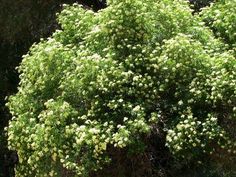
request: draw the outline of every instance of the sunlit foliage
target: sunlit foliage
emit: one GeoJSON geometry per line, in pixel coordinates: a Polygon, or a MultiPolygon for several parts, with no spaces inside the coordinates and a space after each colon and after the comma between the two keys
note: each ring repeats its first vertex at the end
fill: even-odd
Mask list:
{"type": "Polygon", "coordinates": [[[201,160],[199,157],[216,153],[219,149],[235,155],[235,133],[232,127],[226,125],[230,122],[235,122],[236,106],[236,61],[234,55],[222,41],[214,36],[213,32],[204,24],[200,17],[194,16],[186,1],[176,0],[109,0],[107,8],[96,12],[83,9],[80,5],[66,6],[58,18],[62,28],[54,33],[51,37],[33,45],[29,53],[25,55],[19,69],[21,79],[17,94],[9,98],[8,105],[14,117],[8,128],[8,134],[9,148],[18,152],[20,162],[16,169],[16,176],[62,176],[62,169],[74,172],[75,176],[89,176],[90,172],[103,168],[104,164],[110,163],[111,159],[107,153],[108,149],[114,148],[121,149],[125,148],[135,153],[132,147],[143,146],[143,137],[151,135],[153,127],[162,128],[166,133],[166,144],[175,158],[183,158],[189,160],[201,160]]]}

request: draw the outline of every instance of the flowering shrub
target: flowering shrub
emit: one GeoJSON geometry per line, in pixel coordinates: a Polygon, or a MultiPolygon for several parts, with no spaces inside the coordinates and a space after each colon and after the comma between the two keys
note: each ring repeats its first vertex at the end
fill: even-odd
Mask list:
{"type": "Polygon", "coordinates": [[[8,128],[8,134],[9,148],[18,152],[19,158],[19,164],[16,168],[16,176],[63,176],[62,168],[72,172],[77,176],[89,176],[90,172],[98,170],[111,161],[107,152],[112,148],[127,149],[143,144],[143,137],[150,135],[154,127],[164,128],[166,132],[166,145],[175,157],[191,159],[197,159],[199,155],[215,153],[219,148],[235,154],[235,140],[234,131],[225,123],[235,121],[236,107],[236,61],[234,56],[220,40],[214,37],[213,33],[205,26],[200,17],[193,15],[186,1],[172,0],[159,0],[158,2],[150,0],[109,0],[107,8],[96,13],[85,9],[76,4],[72,6],[66,6],[58,17],[62,30],[58,30],[49,38],[34,45],[24,58],[19,68],[21,80],[18,93],[10,98],[8,105],[13,116],[8,128]]]}
{"type": "Polygon", "coordinates": [[[221,37],[225,43],[231,45],[235,48],[236,46],[236,17],[235,13],[236,9],[236,1],[234,0],[219,0],[218,2],[213,4],[209,7],[205,8],[201,14],[201,15],[203,19],[212,29],[217,37],[221,37]]]}

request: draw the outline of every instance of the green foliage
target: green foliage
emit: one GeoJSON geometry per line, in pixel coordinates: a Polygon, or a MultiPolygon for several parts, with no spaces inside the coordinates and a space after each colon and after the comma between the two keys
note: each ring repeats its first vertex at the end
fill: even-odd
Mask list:
{"type": "Polygon", "coordinates": [[[235,51],[236,43],[236,13],[235,15],[236,7],[236,1],[234,0],[218,0],[217,3],[212,4],[211,7],[205,8],[201,14],[203,19],[206,23],[208,25],[211,27],[217,37],[221,37],[225,43],[233,47],[235,51]]]}
{"type": "Polygon", "coordinates": [[[235,155],[235,133],[232,127],[227,126],[230,122],[235,123],[236,105],[236,62],[235,58],[223,43],[215,37],[198,16],[193,16],[187,1],[173,0],[159,0],[158,2],[150,0],[109,0],[107,8],[96,13],[85,9],[78,5],[66,6],[58,18],[63,30],[57,30],[50,38],[32,46],[31,50],[25,56],[19,69],[21,79],[18,93],[10,97],[8,105],[13,116],[8,128],[8,134],[9,148],[18,152],[20,162],[16,169],[16,176],[62,176],[63,169],[73,172],[75,176],[89,176],[91,171],[102,169],[104,165],[111,161],[108,152],[117,149],[126,149],[135,154],[143,149],[144,139],[151,134],[154,127],[163,128],[166,133],[166,145],[176,158],[182,158],[191,162],[199,159],[203,155],[207,156],[215,153],[219,150],[225,150],[230,155],[235,155]]]}
{"type": "Polygon", "coordinates": [[[60,11],[64,2],[70,4],[74,2],[81,3],[88,8],[96,10],[104,8],[106,2],[99,0],[51,0],[47,1],[43,0],[26,0],[22,1],[8,0],[2,0],[0,3],[0,145],[1,143],[0,152],[0,177],[14,176],[13,169],[14,165],[17,161],[17,157],[16,153],[8,150],[7,147],[7,138],[4,132],[4,127],[8,125],[8,121],[12,118],[8,109],[5,105],[6,102],[5,97],[16,93],[19,80],[17,72],[14,67],[18,66],[22,59],[22,55],[26,53],[34,42],[38,42],[41,37],[45,38],[52,34],[58,26],[56,19],[56,12],[60,11]]]}

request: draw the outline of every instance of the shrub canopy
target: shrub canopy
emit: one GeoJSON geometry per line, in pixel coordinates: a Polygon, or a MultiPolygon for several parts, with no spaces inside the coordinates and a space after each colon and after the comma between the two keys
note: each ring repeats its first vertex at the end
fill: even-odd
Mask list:
{"type": "MultiPolygon", "coordinates": [[[[188,161],[202,161],[201,157],[222,152],[235,157],[235,132],[234,128],[236,111],[236,62],[234,54],[224,42],[214,36],[213,32],[203,23],[202,17],[194,16],[186,1],[174,0],[108,0],[108,8],[95,12],[84,9],[78,5],[66,6],[57,18],[63,29],[55,31],[51,37],[33,45],[19,67],[21,81],[16,95],[10,97],[8,105],[14,117],[8,128],[8,139],[10,149],[17,150],[20,162],[16,169],[16,176],[62,176],[64,169],[72,172],[76,176],[89,176],[90,172],[98,170],[111,161],[108,151],[116,149],[126,149],[132,153],[136,153],[145,148],[144,138],[152,134],[155,129],[163,129],[166,135],[162,137],[174,157],[184,159],[188,161]]],[[[216,20],[210,16],[214,5],[204,13],[204,19],[216,20]]]]}

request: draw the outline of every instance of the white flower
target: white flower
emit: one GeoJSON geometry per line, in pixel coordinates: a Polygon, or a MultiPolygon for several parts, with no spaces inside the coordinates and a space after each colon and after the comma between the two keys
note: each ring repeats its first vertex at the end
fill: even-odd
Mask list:
{"type": "Polygon", "coordinates": [[[135,112],[139,111],[141,107],[139,105],[135,107],[133,109],[134,113],[135,112]]]}

